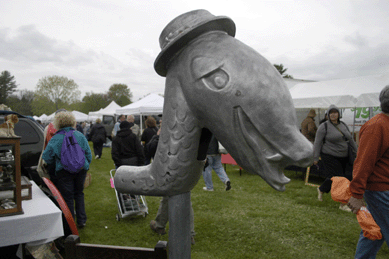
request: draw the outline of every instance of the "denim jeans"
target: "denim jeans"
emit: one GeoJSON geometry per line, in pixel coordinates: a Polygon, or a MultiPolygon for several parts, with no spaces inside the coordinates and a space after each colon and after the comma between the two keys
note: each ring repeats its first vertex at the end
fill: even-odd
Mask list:
{"type": "MultiPolygon", "coordinates": [[[[357,259],[371,259],[376,258],[377,253],[381,247],[385,240],[389,240],[389,191],[373,191],[365,190],[364,198],[367,204],[367,208],[380,228],[383,238],[380,240],[370,240],[363,236],[363,232],[361,231],[359,240],[357,246],[355,257],[357,259]]],[[[387,243],[387,244],[389,248],[389,244],[387,243]]]]}
{"type": "Polygon", "coordinates": [[[67,205],[73,217],[79,225],[86,223],[87,218],[85,210],[84,195],[83,191],[84,189],[84,183],[86,178],[87,170],[82,170],[78,173],[74,174],[68,172],[64,170],[60,170],[62,171],[57,172],[57,183],[56,185],[67,205]],[[74,210],[76,210],[76,219],[75,217],[74,210]]]}
{"type": "Polygon", "coordinates": [[[209,189],[213,189],[212,174],[212,169],[214,170],[220,179],[223,183],[225,183],[230,180],[229,179],[225,171],[221,162],[221,156],[220,154],[218,155],[210,156],[209,154],[207,157],[208,161],[208,165],[203,172],[203,176],[205,184],[208,190],[209,189]]]}

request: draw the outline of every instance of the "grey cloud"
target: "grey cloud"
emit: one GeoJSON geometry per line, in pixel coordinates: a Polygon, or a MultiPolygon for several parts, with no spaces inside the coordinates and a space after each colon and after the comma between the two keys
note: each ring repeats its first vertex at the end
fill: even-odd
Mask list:
{"type": "Polygon", "coordinates": [[[85,51],[80,49],[73,42],[62,42],[49,38],[38,31],[34,25],[32,25],[19,27],[15,36],[11,37],[9,29],[0,29],[0,57],[6,60],[33,63],[40,63],[51,62],[57,64],[78,65],[93,62],[93,57],[94,53],[90,51],[85,51]]]}
{"type": "Polygon", "coordinates": [[[352,35],[348,35],[344,37],[344,40],[348,43],[359,48],[368,46],[368,40],[360,35],[358,32],[357,32],[352,35]]]}
{"type": "Polygon", "coordinates": [[[373,48],[366,46],[353,51],[342,51],[333,46],[328,46],[327,49],[319,54],[302,61],[298,61],[291,59],[286,56],[279,57],[271,63],[283,63],[288,69],[288,73],[297,79],[316,80],[320,81],[371,75],[382,73],[387,73],[389,70],[389,43],[385,43],[373,48]]]}

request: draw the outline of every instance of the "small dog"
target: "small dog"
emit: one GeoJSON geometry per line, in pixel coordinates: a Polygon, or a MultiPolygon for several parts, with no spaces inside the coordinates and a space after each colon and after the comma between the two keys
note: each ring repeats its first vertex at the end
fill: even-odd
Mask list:
{"type": "Polygon", "coordinates": [[[2,124],[0,126],[0,136],[3,137],[18,137],[14,132],[14,124],[16,124],[19,120],[17,115],[15,114],[10,114],[5,117],[6,121],[2,124]]]}

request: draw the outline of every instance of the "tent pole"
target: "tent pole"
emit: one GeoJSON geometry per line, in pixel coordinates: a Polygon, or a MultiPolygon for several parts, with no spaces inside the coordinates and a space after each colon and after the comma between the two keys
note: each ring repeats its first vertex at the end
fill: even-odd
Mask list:
{"type": "Polygon", "coordinates": [[[369,120],[370,120],[372,115],[373,109],[372,107],[369,107],[369,120]]]}
{"type": "Polygon", "coordinates": [[[143,123],[142,118],[142,116],[143,118],[142,113],[140,113],[140,134],[144,133],[143,132],[143,123]]]}
{"type": "Polygon", "coordinates": [[[320,108],[318,108],[318,117],[319,121],[318,119],[319,123],[321,120],[320,112],[320,108]]]}
{"type": "Polygon", "coordinates": [[[353,135],[351,136],[354,136],[355,126],[355,121],[356,111],[356,107],[354,107],[354,111],[353,122],[353,135]]]}

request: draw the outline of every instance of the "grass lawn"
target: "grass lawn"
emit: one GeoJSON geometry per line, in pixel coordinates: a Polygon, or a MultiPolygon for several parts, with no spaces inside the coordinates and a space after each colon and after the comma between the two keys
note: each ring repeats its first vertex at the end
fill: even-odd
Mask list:
{"type": "MultiPolygon", "coordinates": [[[[231,181],[232,189],[226,193],[224,185],[213,172],[214,193],[201,190],[205,183],[201,177],[191,195],[195,218],[196,243],[191,250],[192,258],[312,258],[353,258],[360,230],[358,223],[354,214],[339,210],[339,203],[334,202],[328,194],[323,196],[323,202],[318,202],[316,188],[304,185],[302,174],[291,171],[285,171],[286,176],[292,179],[287,186],[285,192],[278,192],[273,189],[258,176],[250,174],[244,171],[239,176],[239,168],[235,166],[227,166],[227,173],[231,181]]],[[[110,178],[109,171],[114,168],[109,148],[104,148],[102,158],[98,160],[93,159],[90,171],[92,175],[92,183],[85,191],[86,212],[88,217],[87,226],[79,231],[82,242],[98,244],[153,248],[159,239],[168,241],[168,234],[160,236],[149,229],[149,221],[155,218],[159,205],[160,197],[146,197],[150,215],[146,217],[138,216],[134,218],[127,218],[117,221],[115,216],[118,212],[115,191],[110,186],[110,178]]],[[[377,258],[389,258],[389,248],[384,244],[378,254],[377,258]]],[[[310,178],[310,182],[321,183],[321,179],[310,178]]]]}

